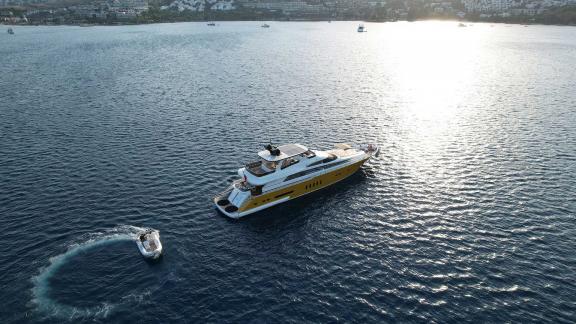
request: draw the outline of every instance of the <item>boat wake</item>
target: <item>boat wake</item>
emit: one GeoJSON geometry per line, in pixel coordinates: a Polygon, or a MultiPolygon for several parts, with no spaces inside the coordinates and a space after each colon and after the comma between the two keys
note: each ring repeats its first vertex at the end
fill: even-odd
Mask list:
{"type": "MultiPolygon", "coordinates": [[[[61,254],[50,258],[48,265],[39,269],[39,274],[32,278],[32,303],[38,311],[49,317],[54,317],[71,320],[86,318],[105,318],[119,305],[111,303],[101,303],[98,305],[90,307],[79,307],[63,304],[50,297],[50,280],[58,271],[62,266],[75,256],[92,248],[111,243],[120,241],[133,240],[136,234],[145,229],[135,226],[120,226],[104,232],[87,234],[78,241],[69,245],[67,251],[61,254]]],[[[123,302],[131,298],[122,298],[123,302]]]]}

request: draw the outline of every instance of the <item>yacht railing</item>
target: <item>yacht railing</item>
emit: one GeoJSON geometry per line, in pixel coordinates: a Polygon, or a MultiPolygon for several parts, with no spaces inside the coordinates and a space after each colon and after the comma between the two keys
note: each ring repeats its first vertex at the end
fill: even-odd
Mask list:
{"type": "Polygon", "coordinates": [[[246,182],[240,179],[235,181],[234,181],[232,185],[236,188],[242,191],[249,191],[253,187],[246,182]]]}
{"type": "Polygon", "coordinates": [[[220,198],[225,198],[236,188],[242,191],[249,191],[251,188],[251,186],[247,184],[241,179],[236,179],[238,180],[233,181],[225,190],[215,195],[215,197],[220,198]]]}
{"type": "Polygon", "coordinates": [[[234,184],[236,181],[230,185],[223,191],[215,195],[215,197],[220,198],[225,198],[232,192],[234,188],[234,184]]]}

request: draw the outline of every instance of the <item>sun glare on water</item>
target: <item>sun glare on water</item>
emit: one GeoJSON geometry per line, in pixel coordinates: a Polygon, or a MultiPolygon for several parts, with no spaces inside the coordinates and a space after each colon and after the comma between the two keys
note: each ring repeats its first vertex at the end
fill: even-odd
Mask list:
{"type": "Polygon", "coordinates": [[[416,169],[435,163],[445,148],[446,142],[458,133],[458,129],[468,117],[468,103],[476,94],[472,93],[478,72],[479,67],[477,63],[483,56],[484,40],[489,37],[492,30],[489,25],[481,24],[460,28],[456,22],[430,22],[390,24],[383,26],[386,30],[378,40],[379,55],[388,58],[382,64],[381,74],[388,75],[392,93],[387,94],[398,108],[398,127],[402,134],[403,151],[410,155],[416,169]]]}
{"type": "Polygon", "coordinates": [[[389,46],[393,46],[396,56],[393,63],[388,66],[388,70],[393,72],[396,89],[406,102],[406,112],[427,119],[441,119],[444,115],[449,115],[462,101],[467,94],[466,91],[474,80],[475,58],[481,55],[482,39],[487,36],[486,26],[480,25],[459,29],[454,22],[422,22],[414,23],[410,27],[398,28],[388,36],[389,46]]]}

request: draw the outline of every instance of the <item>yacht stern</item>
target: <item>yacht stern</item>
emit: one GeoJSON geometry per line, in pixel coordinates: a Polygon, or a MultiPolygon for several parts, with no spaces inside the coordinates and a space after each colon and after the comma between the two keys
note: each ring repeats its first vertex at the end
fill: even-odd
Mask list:
{"type": "Polygon", "coordinates": [[[240,215],[238,211],[239,210],[238,206],[236,206],[231,202],[227,199],[227,197],[218,196],[214,198],[214,202],[218,210],[225,215],[231,218],[240,218],[240,215]]]}
{"type": "Polygon", "coordinates": [[[237,180],[232,183],[228,189],[223,192],[216,195],[213,200],[215,205],[221,213],[231,218],[240,218],[241,216],[240,209],[246,201],[250,199],[251,194],[249,189],[243,181],[237,180]]]}

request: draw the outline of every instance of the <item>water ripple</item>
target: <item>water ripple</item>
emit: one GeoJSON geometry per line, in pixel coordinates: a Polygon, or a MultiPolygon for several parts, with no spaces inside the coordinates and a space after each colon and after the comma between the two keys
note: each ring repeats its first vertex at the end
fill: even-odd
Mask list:
{"type": "Polygon", "coordinates": [[[371,24],[369,34],[357,35],[354,22],[278,23],[265,32],[252,22],[227,22],[211,29],[200,23],[104,27],[18,27],[17,35],[0,46],[5,64],[0,66],[0,223],[3,233],[0,239],[2,322],[113,322],[175,323],[198,322],[523,322],[574,322],[575,271],[576,143],[574,27],[482,25],[462,29],[449,22],[371,24]],[[216,212],[210,198],[237,176],[236,170],[267,142],[301,142],[313,148],[329,148],[336,142],[377,142],[383,153],[341,184],[240,220],[229,220],[216,212]],[[159,264],[144,263],[132,243],[108,240],[119,223],[160,228],[166,253],[159,264]]]}

